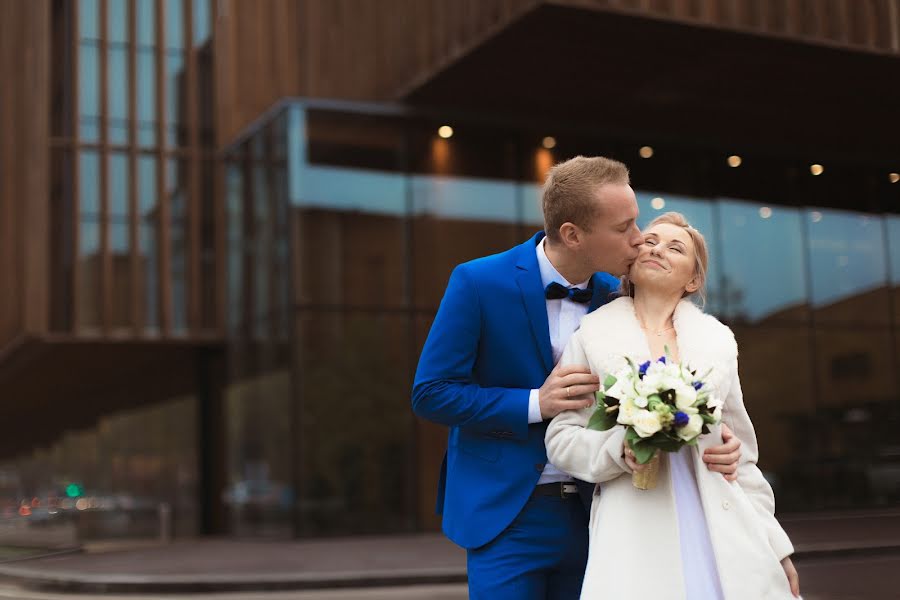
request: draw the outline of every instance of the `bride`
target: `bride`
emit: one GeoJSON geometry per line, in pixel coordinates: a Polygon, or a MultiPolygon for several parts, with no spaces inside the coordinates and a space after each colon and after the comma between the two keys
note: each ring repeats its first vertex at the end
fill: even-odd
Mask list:
{"type": "Polygon", "coordinates": [[[794,547],[774,516],[774,494],[756,464],[758,452],[754,430],[743,402],[737,367],[737,345],[730,329],[695,306],[687,297],[703,294],[708,259],[704,237],[678,213],[666,213],[652,222],[645,231],[645,242],[623,285],[624,295],[585,317],[564,352],[560,365],[586,365],[601,378],[624,367],[626,354],[638,363],[665,355],[704,373],[711,367],[710,379],[724,403],[722,419],[743,442],[736,483],[708,471],[700,458],[705,447],[722,443],[719,425],[699,439],[699,443],[672,454],[662,453],[658,487],[645,491],[634,488],[629,473],[646,468],[636,463],[630,449],[624,443],[624,427],[618,426],[603,432],[585,429],[594,407],[560,413],[550,424],[545,437],[549,462],[578,478],[597,483],[591,510],[589,555],[581,598],[696,600],[784,600],[799,596],[799,579],[790,557],[794,547]]]}

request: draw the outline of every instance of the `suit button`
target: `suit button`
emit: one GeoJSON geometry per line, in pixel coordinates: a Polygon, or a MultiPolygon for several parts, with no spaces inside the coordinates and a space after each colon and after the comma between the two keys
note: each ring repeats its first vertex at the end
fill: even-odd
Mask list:
{"type": "Polygon", "coordinates": [[[545,463],[537,463],[534,465],[537,472],[542,473],[545,467],[545,463]]]}
{"type": "Polygon", "coordinates": [[[729,510],[730,508],[730,502],[726,500],[722,502],[722,506],[724,510],[729,510]]]}

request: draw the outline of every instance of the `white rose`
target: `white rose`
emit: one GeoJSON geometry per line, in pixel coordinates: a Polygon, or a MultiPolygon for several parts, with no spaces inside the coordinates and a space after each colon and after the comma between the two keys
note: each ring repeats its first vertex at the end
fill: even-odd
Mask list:
{"type": "Polygon", "coordinates": [[[689,441],[695,438],[701,433],[703,425],[703,418],[698,414],[690,415],[688,424],[677,431],[678,436],[685,441],[689,441]]]}
{"type": "Polygon", "coordinates": [[[697,391],[690,385],[681,382],[673,388],[676,393],[676,407],[681,410],[692,406],[697,399],[697,391]]]}
{"type": "Polygon", "coordinates": [[[605,391],[605,395],[615,398],[621,401],[628,399],[633,399],[635,395],[634,387],[629,378],[624,376],[618,378],[615,384],[610,389],[605,391]]]}
{"type": "Polygon", "coordinates": [[[646,438],[650,437],[661,429],[661,425],[659,416],[655,411],[642,410],[638,410],[634,416],[632,426],[641,438],[646,438]]]}
{"type": "Polygon", "coordinates": [[[634,404],[633,400],[628,399],[620,402],[617,420],[618,423],[624,425],[632,425],[634,417],[638,409],[634,404]]]}
{"type": "Polygon", "coordinates": [[[642,408],[646,408],[648,404],[648,398],[643,395],[639,395],[634,398],[634,403],[636,407],[642,408]]]}
{"type": "Polygon", "coordinates": [[[657,376],[648,376],[637,382],[635,386],[637,394],[640,396],[649,396],[658,393],[658,385],[659,381],[657,376]]]}

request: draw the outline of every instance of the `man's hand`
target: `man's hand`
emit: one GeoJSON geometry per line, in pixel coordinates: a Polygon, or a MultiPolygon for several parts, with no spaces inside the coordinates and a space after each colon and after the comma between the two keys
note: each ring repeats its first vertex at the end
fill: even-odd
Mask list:
{"type": "Polygon", "coordinates": [[[783,569],[788,580],[791,592],[794,596],[794,597],[800,598],[799,580],[799,576],[790,558],[791,557],[785,557],[781,562],[783,569]]]}
{"type": "Polygon", "coordinates": [[[595,402],[594,393],[599,390],[599,377],[592,374],[586,366],[569,366],[561,368],[558,364],[550,374],[539,391],[539,402],[542,419],[551,419],[563,411],[580,409],[592,406],[595,402]]]}
{"type": "Polygon", "coordinates": [[[718,446],[707,448],[703,455],[703,461],[707,464],[708,470],[723,473],[727,481],[736,481],[738,463],[741,455],[740,450],[741,442],[723,422],[721,427],[723,444],[718,446]]]}

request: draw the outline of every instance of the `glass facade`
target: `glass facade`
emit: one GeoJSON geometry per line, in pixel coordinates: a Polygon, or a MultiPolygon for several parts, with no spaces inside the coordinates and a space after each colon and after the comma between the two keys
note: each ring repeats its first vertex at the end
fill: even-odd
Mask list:
{"type": "MultiPolygon", "coordinates": [[[[291,472],[271,479],[273,486],[288,478],[295,501],[293,527],[302,535],[405,531],[437,528],[433,499],[447,432],[440,427],[413,418],[408,398],[416,361],[452,269],[457,263],[510,248],[541,228],[539,183],[550,164],[576,154],[607,154],[634,165],[638,148],[584,136],[565,152],[547,150],[526,128],[501,130],[478,122],[456,122],[451,139],[438,137],[439,120],[372,107],[349,109],[296,101],[235,146],[228,158],[228,316],[236,352],[245,352],[276,332],[289,331],[289,360],[264,374],[235,373],[234,390],[250,384],[280,395],[254,404],[258,432],[248,425],[229,440],[231,473],[250,462],[262,473],[291,472]],[[247,440],[274,434],[283,438],[268,449],[247,440]],[[290,290],[273,290],[272,277],[290,284],[290,290]],[[272,330],[272,323],[286,319],[290,325],[272,330]],[[272,415],[290,415],[289,427],[272,415]]],[[[897,216],[816,207],[815,196],[789,206],[724,195],[692,194],[683,183],[671,194],[658,176],[647,189],[639,178],[643,165],[633,171],[643,226],[662,211],[679,210],[706,235],[712,256],[706,309],[728,323],[738,336],[743,390],[761,445],[760,466],[775,488],[780,512],[870,508],[900,503],[900,481],[891,478],[896,469],[900,407],[897,388],[896,246],[897,216]]],[[[235,516],[242,527],[258,527],[235,516]]]]}
{"type": "Polygon", "coordinates": [[[214,149],[211,38],[217,3],[212,0],[74,0],[52,3],[53,30],[51,171],[52,332],[150,345],[157,355],[184,348],[187,384],[152,398],[95,397],[89,385],[75,399],[102,406],[100,419],[67,412],[64,437],[0,464],[0,540],[15,534],[25,516],[81,538],[158,535],[161,505],[170,507],[175,535],[195,535],[212,503],[222,503],[225,534],[274,538],[424,531],[440,527],[433,508],[447,430],[413,417],[408,400],[417,360],[454,265],[518,245],[541,228],[540,185],[551,164],[578,154],[618,157],[630,166],[643,226],[662,211],[678,210],[707,235],[711,256],[707,309],[730,325],[738,336],[743,391],[761,443],[760,465],[775,488],[781,513],[900,506],[900,397],[896,391],[900,356],[900,215],[854,210],[853,206],[886,206],[881,188],[861,186],[858,198],[845,195],[853,186],[801,179],[805,166],[775,156],[747,157],[741,170],[727,170],[720,149],[658,147],[653,160],[640,159],[635,140],[612,138],[572,123],[548,139],[542,125],[491,114],[459,118],[388,106],[285,101],[221,156],[214,149]],[[203,364],[218,378],[217,347],[225,341],[224,378],[200,381],[203,364]],[[211,461],[224,480],[220,490],[203,481],[211,461]],[[222,448],[207,446],[209,430],[225,439],[222,448]],[[452,135],[437,134],[449,122],[452,135]]]}
{"type": "Polygon", "coordinates": [[[53,299],[66,306],[57,309],[59,329],[86,332],[133,331],[143,336],[181,335],[215,326],[206,315],[215,314],[215,300],[202,290],[216,289],[216,269],[207,264],[214,256],[213,235],[203,234],[213,222],[213,182],[204,166],[215,159],[209,107],[201,105],[211,97],[210,35],[213,16],[212,0],[82,0],[53,4],[54,54],[62,58],[54,66],[55,102],[63,116],[53,120],[51,144],[61,165],[55,171],[57,188],[76,190],[68,201],[75,213],[54,223],[57,235],[71,241],[71,246],[62,245],[56,250],[66,284],[53,299]]]}

